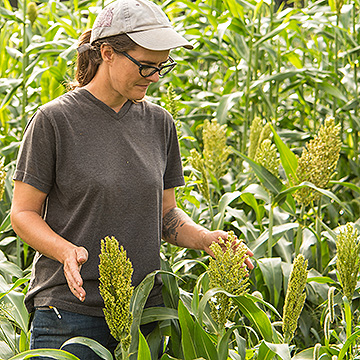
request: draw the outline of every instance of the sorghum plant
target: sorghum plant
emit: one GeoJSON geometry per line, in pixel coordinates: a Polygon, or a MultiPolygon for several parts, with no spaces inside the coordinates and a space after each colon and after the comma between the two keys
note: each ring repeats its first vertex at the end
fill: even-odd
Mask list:
{"type": "Polygon", "coordinates": [[[131,285],[131,281],[133,270],[131,262],[127,257],[126,252],[122,246],[119,248],[119,242],[113,237],[107,237],[101,241],[101,249],[99,270],[100,276],[100,284],[99,289],[105,305],[104,312],[105,318],[111,333],[114,338],[119,341],[121,346],[123,359],[125,359],[129,349],[131,341],[130,329],[132,322],[132,314],[130,311],[130,302],[134,289],[131,285]]]}
{"type": "MultiPolygon", "coordinates": [[[[248,270],[244,263],[247,257],[247,248],[241,240],[238,240],[231,230],[228,234],[228,239],[225,241],[219,237],[219,243],[213,243],[210,247],[214,254],[215,258],[210,260],[209,266],[207,271],[209,276],[209,284],[210,288],[215,288],[220,287],[234,295],[242,295],[248,291],[249,283],[248,270]]],[[[230,318],[237,309],[230,297],[222,293],[218,293],[210,303],[211,309],[211,314],[213,318],[220,326],[220,328],[224,328],[226,321],[230,318]]]]}
{"type": "Polygon", "coordinates": [[[203,154],[205,162],[205,166],[210,173],[218,179],[225,175],[228,171],[228,166],[230,161],[229,157],[230,153],[230,148],[226,145],[227,135],[226,136],[227,126],[225,125],[221,125],[217,123],[216,119],[213,119],[211,122],[207,120],[204,121],[203,130],[203,141],[204,147],[203,154]]]}
{"type": "Polygon", "coordinates": [[[199,190],[202,194],[208,203],[210,204],[210,193],[209,186],[206,169],[205,167],[204,160],[200,154],[195,150],[197,149],[191,149],[189,158],[188,159],[191,165],[198,173],[196,175],[199,181],[198,181],[197,185],[199,190]]]}
{"type": "Polygon", "coordinates": [[[343,230],[341,230],[337,237],[336,247],[337,249],[337,258],[336,265],[337,275],[344,294],[351,303],[354,292],[356,287],[360,264],[359,254],[360,256],[360,243],[358,233],[357,231],[351,223],[347,223],[343,230]]]}
{"type": "MultiPolygon", "coordinates": [[[[327,118],[324,125],[320,127],[318,135],[307,144],[303,151],[301,156],[298,160],[297,177],[298,175],[299,182],[308,181],[320,188],[326,188],[330,179],[334,172],[338,161],[341,147],[341,141],[339,136],[340,130],[340,125],[335,125],[335,122],[333,118],[327,118]]],[[[307,205],[311,202],[320,198],[320,193],[310,188],[306,187],[297,191],[294,196],[297,201],[302,204],[307,205]]]]}
{"type": "Polygon", "coordinates": [[[277,150],[275,144],[271,144],[271,140],[267,139],[264,139],[259,145],[256,152],[255,161],[266,168],[267,170],[273,174],[273,175],[278,176],[280,161],[277,157],[277,150]]]}
{"type": "Polygon", "coordinates": [[[280,161],[277,157],[277,150],[275,145],[271,141],[272,133],[269,122],[264,125],[260,118],[255,117],[250,128],[250,143],[248,153],[249,157],[254,160],[258,163],[263,166],[274,175],[278,177],[278,172],[280,161]]]}
{"type": "Polygon", "coordinates": [[[297,323],[305,302],[306,296],[304,289],[306,284],[307,276],[308,272],[307,267],[308,262],[301,253],[295,259],[293,263],[293,267],[290,275],[289,282],[286,294],[284,306],[283,311],[283,323],[282,328],[284,336],[284,342],[290,343],[294,335],[295,331],[297,327],[297,323]]]}

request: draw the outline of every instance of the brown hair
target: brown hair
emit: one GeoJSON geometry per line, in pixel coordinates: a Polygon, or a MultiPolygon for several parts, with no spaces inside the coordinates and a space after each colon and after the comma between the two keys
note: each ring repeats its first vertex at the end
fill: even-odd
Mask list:
{"type": "Polygon", "coordinates": [[[97,72],[99,66],[102,62],[101,51],[101,45],[104,44],[109,45],[118,53],[131,50],[139,46],[125,34],[121,34],[96,40],[90,47],[91,29],[87,29],[79,38],[78,47],[85,45],[89,46],[89,50],[78,52],[76,64],[75,80],[70,83],[70,88],[73,89],[87,85],[94,77],[97,72]]]}

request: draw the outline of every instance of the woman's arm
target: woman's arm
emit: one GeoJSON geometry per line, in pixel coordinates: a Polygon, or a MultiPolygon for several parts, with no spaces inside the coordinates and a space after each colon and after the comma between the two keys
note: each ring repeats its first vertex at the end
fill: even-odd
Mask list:
{"type": "MultiPolygon", "coordinates": [[[[219,236],[225,240],[227,239],[227,232],[220,230],[210,231],[200,225],[196,224],[187,214],[176,206],[175,189],[170,189],[164,190],[163,201],[163,227],[162,231],[163,239],[168,242],[181,247],[203,250],[212,256],[215,256],[209,247],[213,242],[218,242],[219,236]]],[[[250,260],[246,259],[245,263],[250,270],[254,267],[250,260]]],[[[247,255],[251,256],[254,254],[248,249],[247,255]]]]}
{"type": "Polygon", "coordinates": [[[43,219],[41,215],[47,194],[39,190],[32,186],[20,181],[15,181],[13,198],[11,212],[11,220],[12,226],[17,235],[30,246],[44,255],[63,264],[64,273],[71,291],[80,301],[84,301],[86,293],[82,286],[83,282],[80,273],[81,265],[85,263],[89,257],[86,248],[76,246],[54,232],[43,219]]]}

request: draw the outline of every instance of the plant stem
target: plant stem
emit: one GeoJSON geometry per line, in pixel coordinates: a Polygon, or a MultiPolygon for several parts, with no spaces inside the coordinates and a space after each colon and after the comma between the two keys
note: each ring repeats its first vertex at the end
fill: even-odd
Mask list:
{"type": "Polygon", "coordinates": [[[295,256],[297,256],[298,255],[300,251],[300,247],[302,242],[302,235],[303,225],[303,221],[305,210],[305,205],[303,204],[302,203],[301,208],[299,220],[299,225],[296,236],[295,245],[295,256]]]}
{"type": "Polygon", "coordinates": [[[22,95],[21,118],[21,122],[22,128],[25,128],[27,122],[26,115],[27,98],[26,79],[26,70],[28,63],[28,56],[26,53],[27,46],[27,42],[26,27],[27,27],[26,20],[27,4],[27,0],[23,0],[23,26],[22,59],[22,95]]]}
{"type": "Polygon", "coordinates": [[[273,237],[273,206],[272,202],[273,200],[273,196],[271,193],[270,197],[270,201],[269,218],[269,227],[268,232],[269,230],[268,247],[268,257],[271,258],[272,256],[273,237]]]}
{"type": "Polygon", "coordinates": [[[322,263],[321,234],[321,196],[320,199],[318,201],[318,206],[316,218],[316,225],[315,223],[316,229],[316,234],[318,243],[317,244],[317,248],[316,252],[317,256],[316,258],[317,266],[317,270],[321,273],[323,269],[322,268],[322,263]]]}

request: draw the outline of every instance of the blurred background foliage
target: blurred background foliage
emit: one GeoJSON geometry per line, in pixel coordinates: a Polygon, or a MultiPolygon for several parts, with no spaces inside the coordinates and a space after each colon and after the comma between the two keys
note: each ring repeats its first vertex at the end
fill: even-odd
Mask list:
{"type": "MultiPolygon", "coordinates": [[[[342,290],[336,274],[336,240],[339,229],[351,222],[356,230],[360,226],[359,91],[360,17],[358,0],[309,1],[288,3],[265,0],[168,0],[159,3],[176,27],[194,46],[194,50],[176,50],[171,54],[178,63],[176,70],[149,87],[148,100],[161,104],[171,112],[177,124],[187,186],[177,190],[178,204],[197,222],[209,228],[231,230],[253,250],[255,268],[250,274],[250,287],[282,313],[291,266],[296,255],[303,254],[308,263],[307,296],[294,340],[297,350],[325,341],[323,324],[330,285],[342,290]],[[312,175],[332,156],[334,162],[316,174],[323,180],[317,184],[312,175]],[[302,202],[297,195],[305,190],[314,197],[302,202]],[[309,173],[304,177],[299,173],[300,169],[309,173]]],[[[17,297],[24,295],[34,252],[12,232],[9,216],[12,194],[12,179],[17,153],[25,126],[38,107],[66,92],[68,83],[73,78],[77,39],[84,30],[91,27],[98,12],[107,2],[103,0],[44,0],[35,2],[0,0],[0,156],[4,178],[4,192],[0,205],[1,292],[17,297]]],[[[167,269],[182,277],[181,290],[191,294],[208,262],[208,256],[200,251],[182,249],[163,243],[162,253],[167,269]]],[[[26,312],[21,308],[21,331],[17,328],[13,346],[2,345],[9,354],[26,349],[26,312]]],[[[357,325],[359,295],[356,287],[353,297],[353,320],[357,325]]],[[[346,332],[339,319],[338,340],[346,332]]],[[[248,334],[248,347],[257,340],[248,334]]]]}

